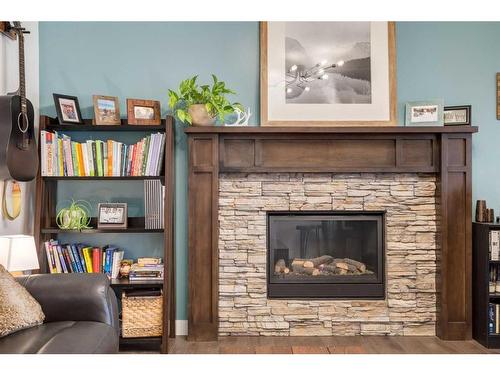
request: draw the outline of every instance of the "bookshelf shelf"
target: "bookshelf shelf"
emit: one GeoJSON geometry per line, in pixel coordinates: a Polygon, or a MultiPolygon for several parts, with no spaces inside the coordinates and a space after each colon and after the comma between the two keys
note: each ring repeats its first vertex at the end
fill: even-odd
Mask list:
{"type": "MultiPolygon", "coordinates": [[[[44,246],[44,242],[53,239],[57,240],[59,235],[67,234],[81,236],[99,234],[117,234],[123,235],[152,234],[162,236],[164,248],[164,281],[130,281],[126,279],[112,279],[110,284],[118,298],[121,298],[121,293],[126,290],[157,288],[163,289],[164,302],[163,309],[163,337],[141,338],[120,338],[120,345],[160,348],[162,353],[168,353],[169,345],[169,337],[175,337],[175,310],[174,239],[174,218],[173,214],[175,182],[174,167],[174,124],[172,116],[167,116],[159,126],[142,126],[128,125],[124,119],[121,125],[111,126],[103,126],[93,125],[91,119],[86,119],[82,125],[59,125],[56,119],[45,116],[40,116],[39,132],[45,131],[70,132],[134,132],[165,133],[165,148],[161,166],[161,176],[41,176],[40,170],[36,179],[35,232],[40,268],[40,272],[49,272],[44,246]],[[55,222],[59,181],[100,181],[121,182],[113,187],[119,197],[121,187],[129,181],[161,180],[165,187],[164,212],[164,229],[145,229],[145,217],[128,217],[128,229],[97,229],[96,218],[91,218],[90,224],[91,228],[80,231],[59,229],[55,222]]],[[[102,139],[108,139],[113,136],[102,133],[102,139]]],[[[95,134],[91,137],[99,139],[99,135],[95,134]]],[[[146,252],[143,256],[149,256],[146,252]]]]}
{"type": "Polygon", "coordinates": [[[490,266],[500,264],[500,261],[491,261],[489,258],[489,238],[491,230],[500,230],[500,225],[491,223],[473,223],[473,266],[472,273],[473,307],[473,338],[487,348],[500,348],[500,333],[489,333],[489,303],[499,303],[500,293],[489,293],[490,266]]]}

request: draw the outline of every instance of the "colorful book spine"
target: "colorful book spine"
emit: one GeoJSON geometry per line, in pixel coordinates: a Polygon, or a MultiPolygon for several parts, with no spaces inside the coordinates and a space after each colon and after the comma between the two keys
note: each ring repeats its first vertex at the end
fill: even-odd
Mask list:
{"type": "Polygon", "coordinates": [[[68,268],[65,261],[61,246],[59,245],[57,245],[57,250],[60,261],[63,271],[63,273],[69,273],[68,268]]]}
{"type": "Polygon", "coordinates": [[[78,168],[79,176],[85,176],[85,170],[83,156],[82,148],[82,144],[77,142],[76,143],[76,150],[77,154],[78,168]]]}
{"type": "Polygon", "coordinates": [[[107,172],[109,172],[105,175],[109,176],[113,176],[114,174],[113,166],[114,156],[114,143],[112,140],[108,140],[107,143],[107,172]]]}
{"type": "Polygon", "coordinates": [[[70,256],[70,251],[69,253],[68,246],[70,245],[65,245],[67,246],[64,246],[62,250],[63,250],[64,257],[70,273],[74,273],[75,271],[72,264],[70,256]]]}
{"type": "Polygon", "coordinates": [[[80,169],[78,164],[78,160],[77,143],[73,141],[71,141],[71,155],[73,164],[74,176],[80,176],[80,169]]]}
{"type": "Polygon", "coordinates": [[[87,273],[93,273],[92,260],[92,249],[91,247],[87,247],[82,249],[86,265],[86,269],[87,273]]]}
{"type": "Polygon", "coordinates": [[[59,176],[64,176],[66,175],[64,159],[63,150],[63,143],[61,138],[58,138],[58,158],[59,172],[59,176]]]}

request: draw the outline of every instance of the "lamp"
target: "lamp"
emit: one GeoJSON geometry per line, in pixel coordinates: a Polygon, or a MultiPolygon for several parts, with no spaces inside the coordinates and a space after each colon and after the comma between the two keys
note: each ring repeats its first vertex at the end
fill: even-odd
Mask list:
{"type": "Polygon", "coordinates": [[[11,235],[7,236],[0,236],[0,264],[4,266],[9,272],[39,269],[39,265],[36,248],[34,237],[25,235],[11,235]]]}

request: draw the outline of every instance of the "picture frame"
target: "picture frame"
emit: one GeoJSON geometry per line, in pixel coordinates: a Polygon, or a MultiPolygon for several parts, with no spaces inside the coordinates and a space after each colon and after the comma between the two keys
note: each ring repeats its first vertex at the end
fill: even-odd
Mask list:
{"type": "Polygon", "coordinates": [[[429,101],[417,101],[407,102],[405,106],[405,126],[444,126],[443,113],[443,100],[431,100],[429,101]]]}
{"type": "Polygon", "coordinates": [[[54,102],[59,123],[59,124],[64,125],[68,125],[83,124],[78,98],[76,96],[72,96],[54,93],[53,94],[54,102]]]}
{"type": "Polygon", "coordinates": [[[459,106],[444,106],[444,126],[471,126],[471,105],[463,105],[459,106]]]}
{"type": "Polygon", "coordinates": [[[127,109],[128,125],[160,125],[161,121],[160,102],[155,100],[133,99],[127,99],[127,109]]]}
{"type": "Polygon", "coordinates": [[[97,95],[93,95],[94,119],[94,125],[121,125],[119,101],[118,97],[111,96],[97,95]]]}
{"type": "Polygon", "coordinates": [[[100,229],[127,229],[128,225],[128,207],[127,203],[98,203],[97,228],[100,229]]]}
{"type": "Polygon", "coordinates": [[[260,113],[262,126],[384,126],[397,125],[396,66],[395,22],[260,22],[260,113]],[[336,47],[335,40],[342,42],[343,38],[350,47],[348,52],[336,47]],[[352,28],[350,36],[346,38],[346,28],[352,28]],[[330,94],[321,93],[326,86],[330,94]],[[342,60],[333,60],[334,54],[342,60]],[[332,82],[326,85],[326,81],[332,82]],[[315,78],[308,82],[311,77],[315,78]]]}

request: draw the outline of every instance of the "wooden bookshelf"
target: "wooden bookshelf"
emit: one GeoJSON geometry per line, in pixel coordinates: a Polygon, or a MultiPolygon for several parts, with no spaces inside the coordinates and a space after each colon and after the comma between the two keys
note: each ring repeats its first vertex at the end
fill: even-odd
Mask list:
{"type": "Polygon", "coordinates": [[[491,230],[500,230],[500,225],[491,223],[473,223],[473,276],[472,280],[473,286],[473,338],[487,348],[500,348],[500,334],[496,333],[489,333],[488,326],[488,307],[490,302],[496,303],[500,303],[500,292],[489,293],[489,279],[490,265],[500,263],[500,261],[491,261],[489,258],[489,234],[491,230]]]}
{"type": "MultiPolygon", "coordinates": [[[[110,283],[119,299],[123,290],[154,287],[163,289],[164,302],[163,311],[163,336],[148,338],[120,338],[120,344],[125,346],[158,347],[162,353],[169,353],[169,338],[175,338],[175,307],[174,236],[174,193],[175,185],[174,162],[174,119],[168,115],[159,126],[128,125],[124,119],[121,125],[105,126],[93,125],[91,119],[85,119],[82,125],[59,125],[56,119],[41,115],[39,125],[39,133],[43,130],[55,131],[63,133],[70,132],[143,132],[147,133],[162,132],[166,134],[164,158],[162,171],[160,176],[73,177],[65,176],[41,176],[40,168],[36,180],[35,223],[35,234],[40,265],[40,272],[45,273],[49,270],[43,243],[51,239],[57,239],[58,235],[63,234],[90,235],[118,233],[125,235],[151,234],[163,234],[164,244],[164,252],[163,256],[165,267],[163,281],[132,282],[127,279],[113,279],[110,283]],[[97,229],[96,218],[92,218],[90,224],[92,228],[79,231],[59,229],[55,222],[58,185],[60,181],[72,180],[87,183],[98,181],[120,182],[117,187],[132,181],[143,181],[149,179],[159,179],[165,184],[164,221],[164,229],[145,229],[145,217],[128,217],[128,229],[97,229]]],[[[103,133],[103,140],[112,137],[103,133]]],[[[92,136],[98,139],[99,135],[92,136]]],[[[145,252],[144,256],[150,255],[145,252]]]]}

